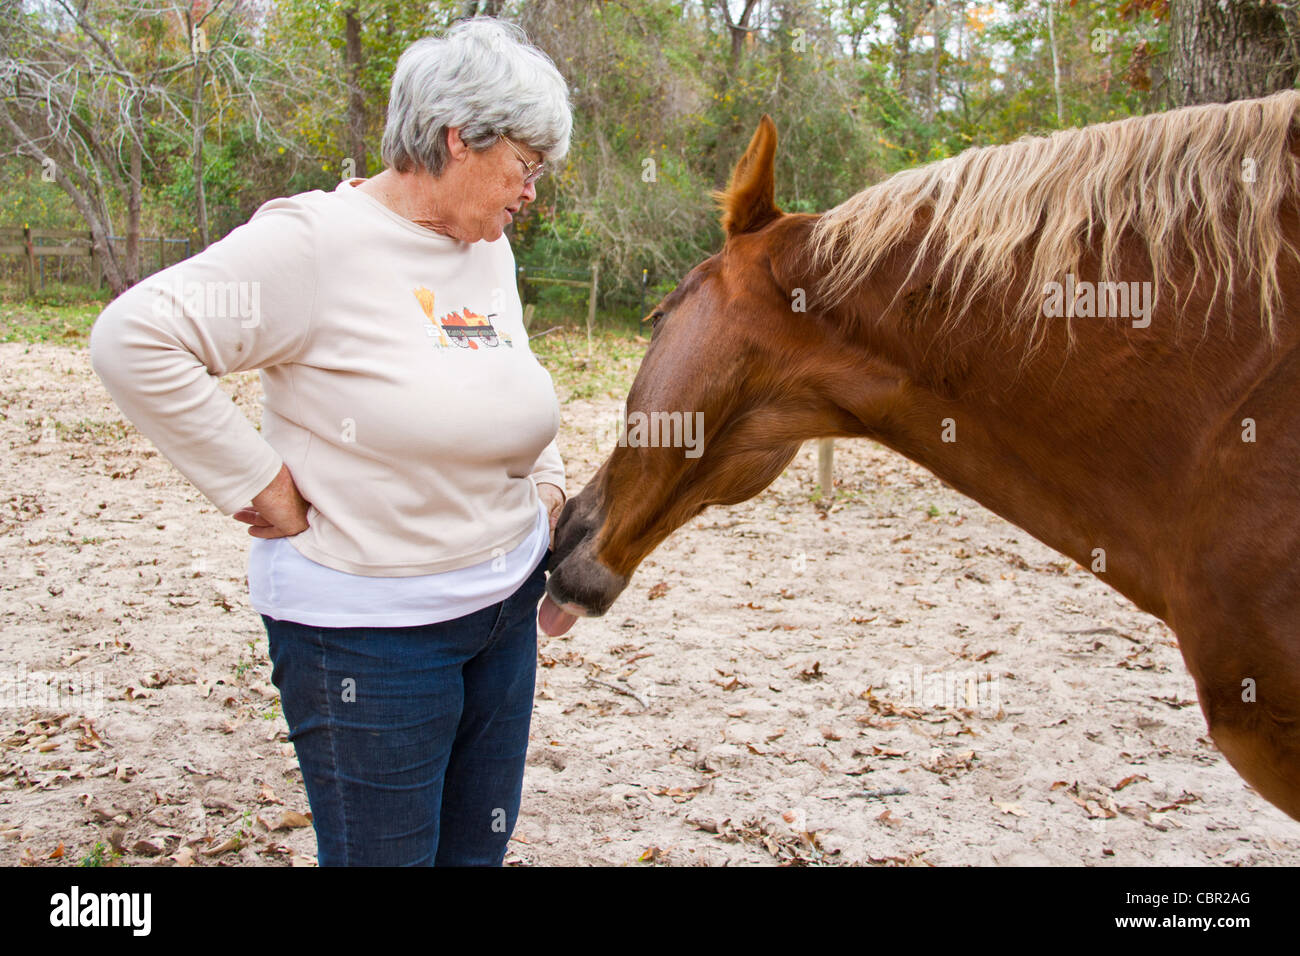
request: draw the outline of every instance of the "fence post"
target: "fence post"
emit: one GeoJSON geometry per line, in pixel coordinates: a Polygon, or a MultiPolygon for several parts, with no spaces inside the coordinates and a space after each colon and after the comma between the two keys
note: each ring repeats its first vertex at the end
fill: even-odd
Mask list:
{"type": "Polygon", "coordinates": [[[818,476],[821,494],[821,503],[828,507],[834,500],[833,476],[833,454],[834,440],[829,438],[823,438],[818,441],[818,476]]]}
{"type": "Polygon", "coordinates": [[[23,224],[23,241],[25,249],[25,257],[28,296],[35,296],[35,259],[30,227],[28,223],[23,224]]]}
{"type": "Polygon", "coordinates": [[[593,260],[591,267],[591,281],[588,308],[587,323],[587,352],[589,358],[592,354],[592,336],[595,317],[598,288],[599,268],[599,260],[593,260]]]}

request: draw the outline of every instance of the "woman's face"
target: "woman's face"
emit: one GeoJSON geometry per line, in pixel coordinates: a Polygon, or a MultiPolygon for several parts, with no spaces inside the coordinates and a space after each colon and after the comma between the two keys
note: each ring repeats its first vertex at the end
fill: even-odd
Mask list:
{"type": "MultiPolygon", "coordinates": [[[[459,207],[464,235],[457,237],[469,242],[481,240],[496,241],[523,206],[536,198],[535,184],[525,184],[526,171],[524,163],[506,141],[500,139],[491,147],[482,151],[470,151],[464,170],[462,198],[459,207]]],[[[541,162],[542,154],[521,143],[516,143],[519,152],[531,162],[541,162]]]]}

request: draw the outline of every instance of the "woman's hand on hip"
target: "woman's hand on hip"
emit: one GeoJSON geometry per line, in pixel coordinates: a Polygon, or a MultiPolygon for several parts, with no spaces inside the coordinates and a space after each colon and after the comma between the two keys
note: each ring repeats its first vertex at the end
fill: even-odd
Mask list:
{"type": "Polygon", "coordinates": [[[310,504],[302,497],[286,465],[282,464],[281,470],[266,489],[252,499],[252,507],[242,509],[231,516],[235,519],[250,525],[249,534],[261,538],[276,538],[297,535],[308,528],[307,514],[310,504]]]}
{"type": "Polygon", "coordinates": [[[565,501],[564,492],[556,485],[546,482],[538,482],[537,486],[539,494],[547,510],[549,516],[550,536],[550,547],[554,548],[555,529],[565,501]]]}

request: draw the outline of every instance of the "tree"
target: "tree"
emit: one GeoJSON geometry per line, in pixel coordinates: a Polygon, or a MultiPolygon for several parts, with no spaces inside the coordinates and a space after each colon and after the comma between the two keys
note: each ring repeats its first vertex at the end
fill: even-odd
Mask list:
{"type": "Polygon", "coordinates": [[[210,53],[237,29],[237,19],[243,12],[238,0],[227,7],[224,17],[218,20],[215,15],[225,0],[215,0],[211,7],[206,6],[204,0],[192,0],[190,7],[180,12],[193,59],[192,68],[191,126],[192,132],[191,164],[194,183],[197,244],[199,249],[207,248],[211,240],[204,175],[204,143],[209,118],[204,109],[204,96],[209,77],[210,53]]]}
{"type": "MultiPolygon", "coordinates": [[[[148,51],[156,52],[166,25],[133,17],[108,32],[86,3],[77,8],[58,0],[40,12],[26,12],[18,2],[5,2],[0,9],[0,119],[20,153],[37,161],[69,196],[90,229],[94,253],[114,294],[120,293],[140,277],[139,234],[144,157],[146,100],[156,101],[163,81],[190,64],[162,64],[156,54],[143,70],[137,61],[148,51]],[[123,200],[126,210],[126,256],[120,259],[108,237],[113,233],[109,199],[123,200]],[[130,39],[121,52],[111,38],[130,39]]],[[[168,101],[169,109],[180,112],[179,104],[168,101]]]]}
{"type": "Polygon", "coordinates": [[[1294,87],[1298,71],[1294,46],[1281,5],[1257,0],[1174,0],[1171,6],[1170,45],[1170,99],[1177,106],[1251,98],[1294,87]]]}
{"type": "Polygon", "coordinates": [[[245,0],[230,0],[220,24],[203,24],[226,0],[215,0],[210,9],[196,0],[187,9],[174,7],[161,11],[146,0],[113,0],[97,4],[57,0],[25,10],[22,0],[0,0],[0,127],[16,152],[38,162],[70,199],[90,231],[93,251],[110,289],[116,296],[141,278],[140,238],[145,178],[157,179],[160,165],[169,151],[188,151],[193,168],[195,213],[201,242],[206,241],[207,219],[203,174],[204,132],[213,118],[204,107],[205,90],[219,83],[223,110],[239,107],[253,123],[260,125],[259,87],[272,55],[247,43],[253,10],[245,0]],[[114,219],[124,208],[126,249],[120,257],[111,240],[114,219]]]}
{"type": "Polygon", "coordinates": [[[348,122],[350,154],[355,164],[355,175],[364,178],[369,176],[365,141],[367,124],[364,93],[362,85],[362,72],[364,68],[361,32],[361,20],[355,0],[352,5],[344,9],[345,25],[345,58],[347,69],[348,101],[348,122]]]}
{"type": "Polygon", "coordinates": [[[1044,4],[1046,15],[1053,71],[1053,85],[1056,107],[1056,118],[1058,126],[1063,125],[1065,120],[1061,82],[1060,55],[1055,26],[1055,19],[1054,0],[1045,0],[1044,4]]]}

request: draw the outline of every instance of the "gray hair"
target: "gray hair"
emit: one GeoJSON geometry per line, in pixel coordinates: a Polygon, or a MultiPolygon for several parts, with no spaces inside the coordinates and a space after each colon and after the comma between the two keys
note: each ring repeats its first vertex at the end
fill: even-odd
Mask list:
{"type": "Polygon", "coordinates": [[[400,173],[419,166],[437,177],[450,159],[445,139],[448,127],[459,127],[462,139],[471,149],[484,150],[493,145],[500,133],[541,153],[548,166],[556,165],[567,153],[573,124],[566,82],[547,55],[529,42],[522,28],[488,16],[456,22],[443,37],[428,37],[415,41],[401,54],[394,72],[381,151],[383,162],[400,173]]]}

